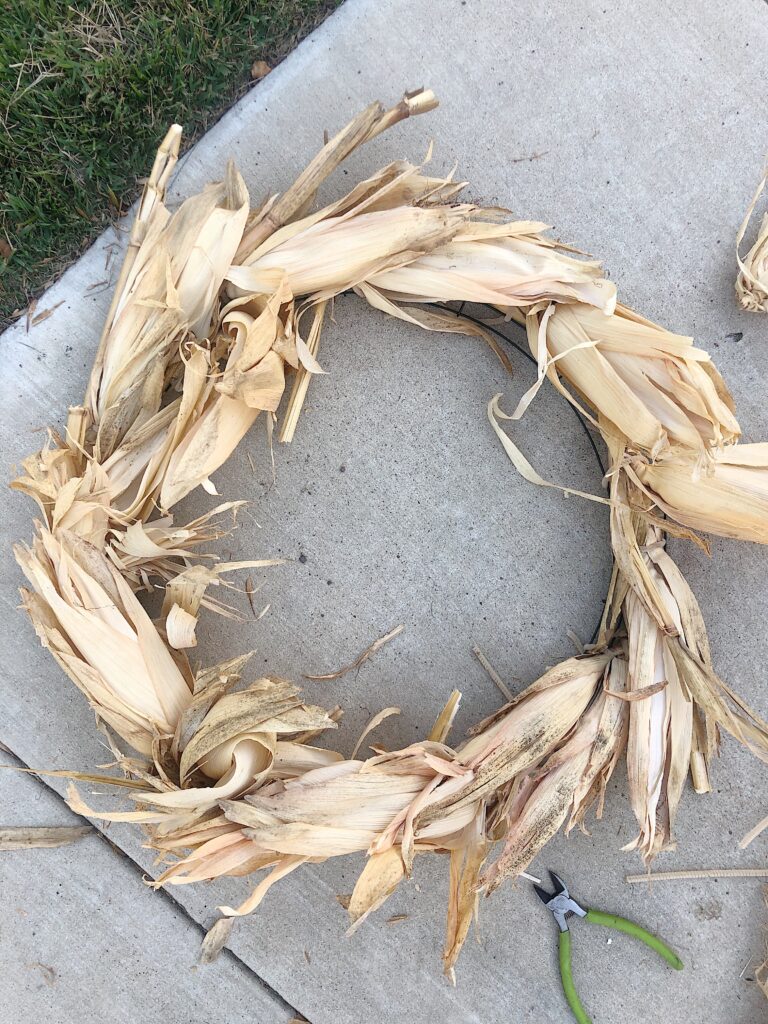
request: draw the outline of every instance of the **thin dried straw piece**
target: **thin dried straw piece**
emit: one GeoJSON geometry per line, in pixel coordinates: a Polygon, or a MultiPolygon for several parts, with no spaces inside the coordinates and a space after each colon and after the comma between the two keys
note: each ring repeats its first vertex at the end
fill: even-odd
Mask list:
{"type": "Polygon", "coordinates": [[[605,692],[611,696],[629,703],[637,701],[646,700],[658,693],[662,692],[668,685],[668,680],[660,680],[658,682],[638,690],[625,693],[621,693],[610,689],[606,687],[605,692]]]}
{"type": "Polygon", "coordinates": [[[611,505],[612,501],[608,499],[572,488],[547,481],[534,469],[517,446],[499,424],[500,420],[511,420],[515,418],[503,412],[500,407],[501,393],[497,393],[489,402],[487,406],[487,413],[488,419],[494,431],[501,442],[506,454],[517,470],[527,481],[536,485],[561,491],[566,496],[572,495],[584,498],[599,504],[611,505]]]}
{"type": "Polygon", "coordinates": [[[632,884],[637,884],[645,882],[649,883],[657,881],[698,879],[703,878],[757,878],[768,877],[768,867],[764,868],[750,868],[696,869],[675,871],[647,872],[643,874],[630,874],[625,876],[625,882],[632,884]]]}
{"type": "Polygon", "coordinates": [[[511,702],[514,698],[512,691],[508,688],[506,684],[482,652],[478,646],[473,646],[472,652],[486,672],[492,681],[497,687],[507,701],[511,702]]]}
{"type": "MultiPolygon", "coordinates": [[[[283,417],[279,435],[279,440],[284,443],[290,443],[293,438],[301,411],[306,397],[312,373],[302,364],[296,372],[294,382],[286,409],[283,417]]],[[[320,301],[315,309],[312,323],[306,343],[307,350],[313,359],[316,357],[319,347],[322,326],[327,306],[327,301],[320,301]]]]}
{"type": "Polygon", "coordinates": [[[304,678],[313,681],[329,681],[337,679],[358,668],[368,660],[374,654],[404,630],[404,624],[400,624],[390,631],[377,639],[352,662],[333,672],[324,674],[303,674],[304,678]]]}
{"type": "Polygon", "coordinates": [[[89,826],[57,827],[33,827],[21,826],[0,828],[0,851],[16,851],[35,848],[54,848],[70,844],[93,832],[93,828],[89,826]]]}
{"type": "Polygon", "coordinates": [[[768,816],[759,822],[740,840],[739,845],[740,849],[744,849],[748,846],[760,835],[768,828],[768,816]]]}
{"type": "Polygon", "coordinates": [[[128,779],[94,773],[90,773],[68,770],[48,770],[36,768],[22,767],[14,765],[0,764],[0,769],[4,768],[28,774],[73,779],[98,785],[105,785],[138,790],[146,789],[146,783],[133,779],[128,779]]]}
{"type": "Polygon", "coordinates": [[[368,735],[376,729],[385,720],[390,717],[401,714],[401,708],[392,706],[383,709],[373,716],[366,726],[358,739],[352,752],[351,759],[354,760],[368,735]]]}

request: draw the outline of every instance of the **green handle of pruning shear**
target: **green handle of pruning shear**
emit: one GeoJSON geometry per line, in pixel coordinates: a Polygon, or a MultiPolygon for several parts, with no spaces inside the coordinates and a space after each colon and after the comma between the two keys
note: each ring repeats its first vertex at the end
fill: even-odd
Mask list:
{"type": "Polygon", "coordinates": [[[587,913],[585,918],[587,922],[604,926],[621,931],[640,940],[664,958],[675,970],[683,970],[683,963],[673,950],[660,939],[639,925],[629,920],[619,916],[590,909],[587,913]]]}
{"type": "Polygon", "coordinates": [[[592,1024],[591,1018],[587,1014],[579,998],[574,985],[571,967],[571,934],[569,930],[559,932],[559,961],[563,992],[576,1021],[580,1024],[592,1024]]]}
{"type": "MultiPolygon", "coordinates": [[[[660,939],[639,925],[625,918],[595,910],[587,910],[585,920],[590,923],[600,925],[624,932],[640,940],[660,955],[676,970],[683,970],[683,963],[673,950],[660,939]]],[[[559,961],[563,992],[577,1024],[593,1024],[578,996],[573,980],[571,964],[571,933],[567,930],[559,933],[559,961]]]]}

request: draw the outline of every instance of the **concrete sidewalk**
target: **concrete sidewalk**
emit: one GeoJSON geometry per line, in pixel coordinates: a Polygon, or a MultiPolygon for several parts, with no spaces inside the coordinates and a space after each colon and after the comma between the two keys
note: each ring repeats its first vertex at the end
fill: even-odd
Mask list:
{"type": "MultiPolygon", "coordinates": [[[[738,312],[733,299],[734,236],[762,165],[766,143],[765,74],[768,10],[762,0],[632,4],[629,0],[504,4],[494,0],[350,0],[220,121],[183,161],[171,193],[175,201],[221,175],[226,158],[234,155],[255,200],[288,184],[331,131],[373,98],[394,102],[404,88],[431,85],[442,101],[435,114],[406,123],[362,150],[324,191],[329,199],[392,158],[420,157],[433,137],[436,169],[457,164],[474,197],[553,224],[557,237],[603,257],[624,301],[709,348],[730,385],[748,441],[768,438],[768,319],[738,312]]],[[[334,670],[400,621],[407,629],[358,672],[333,683],[306,684],[312,700],[347,710],[339,739],[348,752],[367,717],[387,704],[404,712],[381,727],[381,742],[401,745],[424,733],[453,686],[465,694],[456,734],[496,707],[498,695],[470,653],[476,643],[515,687],[571,651],[567,630],[588,638],[597,619],[610,567],[606,520],[601,508],[534,488],[517,477],[488,427],[484,404],[498,390],[512,403],[532,382],[528,364],[516,356],[512,381],[480,342],[424,333],[378,316],[353,297],[343,297],[323,338],[320,359],[329,375],[313,382],[295,442],[277,450],[274,487],[265,437],[258,428],[215,479],[226,498],[250,498],[252,514],[226,544],[233,558],[281,555],[292,561],[263,575],[257,600],[272,607],[259,622],[204,621],[199,653],[206,663],[256,646],[258,666],[291,678],[334,670]]],[[[11,1000],[0,1000],[0,1021],[90,1024],[108,1015],[117,1019],[283,1022],[299,1013],[315,1024],[569,1022],[557,975],[555,932],[528,887],[506,888],[481,907],[480,942],[467,942],[453,990],[440,974],[447,864],[417,863],[416,877],[349,941],[337,895],[351,891],[360,861],[337,861],[295,873],[231,933],[231,956],[194,971],[200,928],[213,922],[217,905],[242,900],[248,882],[237,880],[152,895],[140,878],[152,865],[137,829],[112,825],[108,845],[94,836],[67,850],[0,855],[5,881],[0,951],[11,977],[11,1000]],[[59,981],[48,987],[35,962],[52,966],[59,981]],[[76,936],[76,922],[100,922],[76,936]],[[76,1001],[79,978],[89,998],[76,1001]]],[[[755,1024],[766,1016],[747,961],[761,952],[763,913],[759,882],[702,881],[628,887],[623,876],[640,862],[619,848],[634,836],[623,771],[611,783],[605,818],[586,836],[555,840],[535,867],[561,872],[585,901],[642,920],[679,950],[688,968],[679,975],[630,941],[578,928],[574,967],[587,1006],[598,1021],[755,1024]]],[[[27,335],[22,322],[4,335],[2,464],[17,463],[40,443],[39,430],[81,398],[111,292],[97,288],[114,234],[109,232],[40,300],[39,309],[65,303],[27,335]]],[[[20,576],[8,546],[31,533],[32,509],[19,495],[4,497],[2,569],[4,673],[0,677],[0,739],[23,763],[42,768],[89,768],[108,760],[84,700],[41,648],[16,606],[20,576]]],[[[716,540],[711,561],[682,545],[674,552],[702,604],[720,674],[750,703],[766,714],[766,551],[716,540]]],[[[659,858],[658,868],[765,864],[766,839],[741,853],[736,842],[767,810],[766,769],[726,738],[711,796],[686,793],[679,817],[677,854],[659,858]]],[[[546,477],[594,491],[601,477],[588,443],[561,401],[544,388],[514,435],[546,477]]],[[[62,782],[3,774],[2,820],[59,824],[62,782]]],[[[212,503],[202,492],[183,506],[190,517],[212,503]]]]}

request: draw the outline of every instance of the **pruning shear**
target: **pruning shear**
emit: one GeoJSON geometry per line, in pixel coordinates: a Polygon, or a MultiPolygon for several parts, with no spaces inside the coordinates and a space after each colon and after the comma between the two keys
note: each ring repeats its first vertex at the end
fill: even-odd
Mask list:
{"type": "Polygon", "coordinates": [[[592,1024],[579,998],[574,985],[571,967],[571,939],[567,918],[572,915],[583,918],[589,923],[605,926],[628,934],[640,940],[660,955],[676,970],[682,970],[684,965],[677,955],[660,939],[639,925],[625,918],[597,910],[584,908],[570,896],[567,886],[557,874],[549,871],[555,890],[552,895],[538,885],[533,885],[537,895],[553,914],[559,929],[559,961],[563,990],[570,1008],[578,1024],[592,1024]]]}

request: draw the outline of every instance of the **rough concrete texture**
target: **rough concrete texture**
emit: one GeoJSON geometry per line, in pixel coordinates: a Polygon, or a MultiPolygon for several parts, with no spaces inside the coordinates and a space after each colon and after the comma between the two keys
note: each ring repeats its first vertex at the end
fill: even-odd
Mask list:
{"type": "MultiPolygon", "coordinates": [[[[757,0],[633,4],[627,0],[502,4],[489,0],[425,2],[350,0],[209,133],[184,160],[173,189],[174,200],[198,189],[234,154],[256,199],[289,183],[322,139],[374,96],[391,102],[405,86],[431,85],[443,103],[433,115],[401,126],[363,150],[323,193],[332,199],[374,167],[404,155],[419,158],[434,137],[436,170],[458,164],[472,196],[554,224],[556,235],[603,258],[625,301],[709,348],[733,390],[747,439],[768,438],[766,318],[738,312],[733,299],[733,239],[763,162],[768,8],[757,0]]],[[[609,568],[605,513],[600,507],[536,489],[516,476],[487,425],[485,403],[498,390],[512,403],[531,382],[529,366],[516,356],[512,381],[480,342],[420,332],[382,318],[353,297],[344,297],[323,338],[320,358],[329,375],[313,382],[295,443],[277,450],[274,485],[262,427],[215,477],[222,494],[254,501],[226,546],[235,557],[283,555],[291,561],[254,579],[269,613],[255,623],[241,594],[245,622],[206,621],[198,650],[205,662],[255,646],[258,667],[294,678],[338,668],[399,621],[406,631],[359,671],[335,683],[307,684],[312,700],[347,708],[337,741],[348,751],[369,714],[391,703],[404,711],[379,731],[384,744],[403,744],[424,733],[454,685],[465,693],[457,733],[495,707],[499,697],[469,651],[477,643],[513,686],[527,682],[571,649],[566,630],[588,637],[598,616],[609,568]]],[[[527,886],[502,891],[481,906],[480,942],[468,941],[453,990],[439,973],[447,865],[435,857],[350,941],[335,895],[350,892],[360,861],[341,861],[303,870],[274,890],[256,915],[235,928],[229,945],[239,958],[312,1023],[569,1021],[558,983],[553,925],[527,886]]],[[[574,970],[595,1020],[755,1023],[765,1017],[748,962],[761,952],[764,915],[758,882],[700,881],[629,887],[623,877],[640,863],[619,849],[635,835],[622,770],[611,784],[605,817],[588,836],[553,841],[534,867],[562,872],[584,901],[631,916],[664,934],[688,965],[679,975],[630,940],[576,924],[574,970]]],[[[82,393],[110,293],[88,288],[104,278],[106,235],[43,299],[39,308],[65,300],[52,317],[26,335],[21,324],[4,336],[2,462],[14,463],[40,443],[39,427],[61,418],[82,393]]],[[[28,764],[83,768],[105,761],[89,710],[13,609],[20,576],[3,544],[7,663],[0,681],[1,739],[28,764]]],[[[765,550],[716,540],[711,561],[678,544],[674,551],[702,603],[718,667],[737,691],[766,713],[765,550]]],[[[679,815],[677,853],[659,858],[657,868],[765,863],[766,839],[740,853],[736,841],[766,810],[766,769],[726,738],[710,797],[686,793],[679,815]]],[[[514,436],[548,478],[597,490],[600,474],[583,434],[562,402],[543,390],[514,436]]],[[[124,897],[139,893],[167,948],[188,964],[197,936],[127,875],[124,897]]],[[[248,883],[235,880],[207,887],[177,887],[172,893],[193,920],[210,925],[217,905],[242,898],[248,883]]],[[[30,508],[18,497],[6,500],[8,540],[30,535],[30,508]]],[[[151,863],[135,829],[114,825],[109,838],[146,869],[151,863]]],[[[107,966],[94,966],[107,1010],[116,983],[107,966]]],[[[181,517],[212,505],[203,493],[186,502],[181,517]]],[[[213,988],[231,967],[225,962],[205,971],[213,988]]],[[[72,863],[96,846],[91,842],[69,853],[72,863]]],[[[21,990],[36,983],[26,974],[13,982],[21,990]]],[[[192,1015],[181,994],[178,1018],[192,1015]]],[[[276,1019],[254,1006],[254,1020],[276,1019]]]]}
{"type": "MultiPolygon", "coordinates": [[[[170,897],[159,898],[143,883],[140,868],[98,831],[71,846],[0,853],[0,884],[2,915],[0,926],[0,957],[3,967],[3,996],[0,1018],[24,1024],[37,1020],[52,1024],[109,1019],[112,1024],[165,1024],[192,1020],[246,1022],[256,1020],[288,1022],[292,1009],[265,988],[247,967],[226,951],[213,974],[198,964],[195,949],[203,932],[170,897]]],[[[10,770],[0,771],[0,802],[3,825],[66,826],[84,823],[56,794],[35,777],[10,770]]],[[[3,753],[2,762],[19,768],[18,760],[3,753]]]]}

